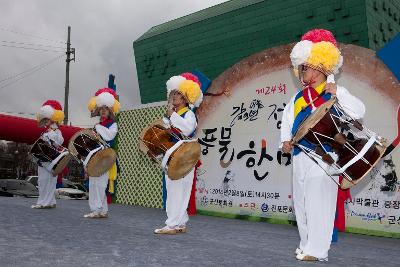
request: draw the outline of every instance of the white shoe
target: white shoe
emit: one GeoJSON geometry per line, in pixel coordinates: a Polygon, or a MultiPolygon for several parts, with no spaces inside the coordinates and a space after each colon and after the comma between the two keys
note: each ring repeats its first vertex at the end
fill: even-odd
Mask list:
{"type": "Polygon", "coordinates": [[[296,255],[302,254],[303,251],[299,248],[296,248],[295,252],[295,256],[296,255]]]}
{"type": "Polygon", "coordinates": [[[156,234],[163,234],[174,235],[178,232],[177,231],[175,228],[171,228],[167,226],[164,227],[159,229],[155,229],[154,232],[156,234]]]}
{"type": "Polygon", "coordinates": [[[327,263],[328,259],[329,258],[318,258],[313,256],[300,253],[296,257],[297,260],[304,261],[310,261],[308,262],[317,261],[323,262],[326,261],[327,263]]]}
{"type": "Polygon", "coordinates": [[[94,219],[101,218],[101,217],[99,213],[92,212],[88,214],[86,214],[85,213],[84,218],[89,218],[94,219]]]}

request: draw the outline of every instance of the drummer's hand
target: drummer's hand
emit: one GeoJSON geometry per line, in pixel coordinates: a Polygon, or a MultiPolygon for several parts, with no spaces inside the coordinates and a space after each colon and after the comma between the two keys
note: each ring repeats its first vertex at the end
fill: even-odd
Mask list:
{"type": "Polygon", "coordinates": [[[293,148],[293,146],[291,142],[289,141],[285,141],[284,143],[283,141],[282,149],[283,153],[290,153],[293,148]]]}
{"type": "Polygon", "coordinates": [[[174,112],[173,108],[169,109],[168,109],[166,113],[167,117],[170,117],[174,112]]]}
{"type": "Polygon", "coordinates": [[[325,92],[328,93],[333,94],[331,95],[336,95],[337,91],[337,85],[334,83],[327,83],[325,87],[325,92]]]}

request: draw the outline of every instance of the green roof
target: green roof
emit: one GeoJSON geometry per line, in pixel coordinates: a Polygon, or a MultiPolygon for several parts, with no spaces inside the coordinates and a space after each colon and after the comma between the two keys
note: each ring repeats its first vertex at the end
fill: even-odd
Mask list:
{"type": "Polygon", "coordinates": [[[198,22],[206,20],[210,18],[214,17],[248,6],[265,1],[263,0],[232,0],[220,4],[215,6],[210,7],[188,15],[153,27],[145,33],[138,39],[134,42],[138,42],[160,34],[175,30],[198,22]]]}

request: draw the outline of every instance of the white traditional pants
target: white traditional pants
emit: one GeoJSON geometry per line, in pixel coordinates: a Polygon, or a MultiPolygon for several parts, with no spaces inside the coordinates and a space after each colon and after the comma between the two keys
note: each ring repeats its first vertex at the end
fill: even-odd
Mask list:
{"type": "MultiPolygon", "coordinates": [[[[293,158],[293,197],[296,219],[300,236],[300,243],[299,247],[305,255],[310,255],[319,258],[324,258],[328,257],[333,231],[336,208],[338,186],[319,166],[308,157],[305,153],[302,152],[293,158]]],[[[324,162],[319,161],[322,166],[327,166],[324,162]]]]}
{"type": "Polygon", "coordinates": [[[168,226],[172,228],[178,226],[183,226],[188,222],[189,218],[187,212],[188,205],[191,193],[194,176],[194,167],[184,178],[177,180],[172,180],[166,175],[166,186],[167,194],[166,207],[167,219],[165,223],[168,226]]]}
{"type": "Polygon", "coordinates": [[[108,211],[108,207],[106,194],[105,192],[108,184],[109,176],[107,171],[106,173],[98,177],[89,177],[89,206],[92,212],[97,213],[107,213],[108,211]]]}
{"type": "Polygon", "coordinates": [[[38,178],[39,196],[37,201],[37,205],[47,206],[56,204],[55,193],[57,181],[57,176],[52,176],[52,175],[46,168],[38,166],[38,178]]]}

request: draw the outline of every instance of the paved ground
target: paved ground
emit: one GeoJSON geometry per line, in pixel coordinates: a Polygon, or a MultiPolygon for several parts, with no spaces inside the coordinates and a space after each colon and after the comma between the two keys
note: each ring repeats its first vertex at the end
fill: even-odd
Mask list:
{"type": "Polygon", "coordinates": [[[162,225],[166,215],[161,210],[119,205],[112,205],[110,218],[105,220],[89,220],[81,217],[88,210],[87,201],[59,200],[55,210],[31,210],[30,205],[34,203],[35,199],[0,197],[0,266],[153,266],[305,266],[309,265],[350,266],[400,266],[400,240],[396,239],[371,237],[360,235],[340,234],[340,244],[332,246],[328,263],[300,263],[295,260],[293,253],[298,242],[297,228],[291,226],[211,217],[198,215],[191,218],[189,233],[172,236],[157,236],[152,233],[154,227],[162,225]]]}

